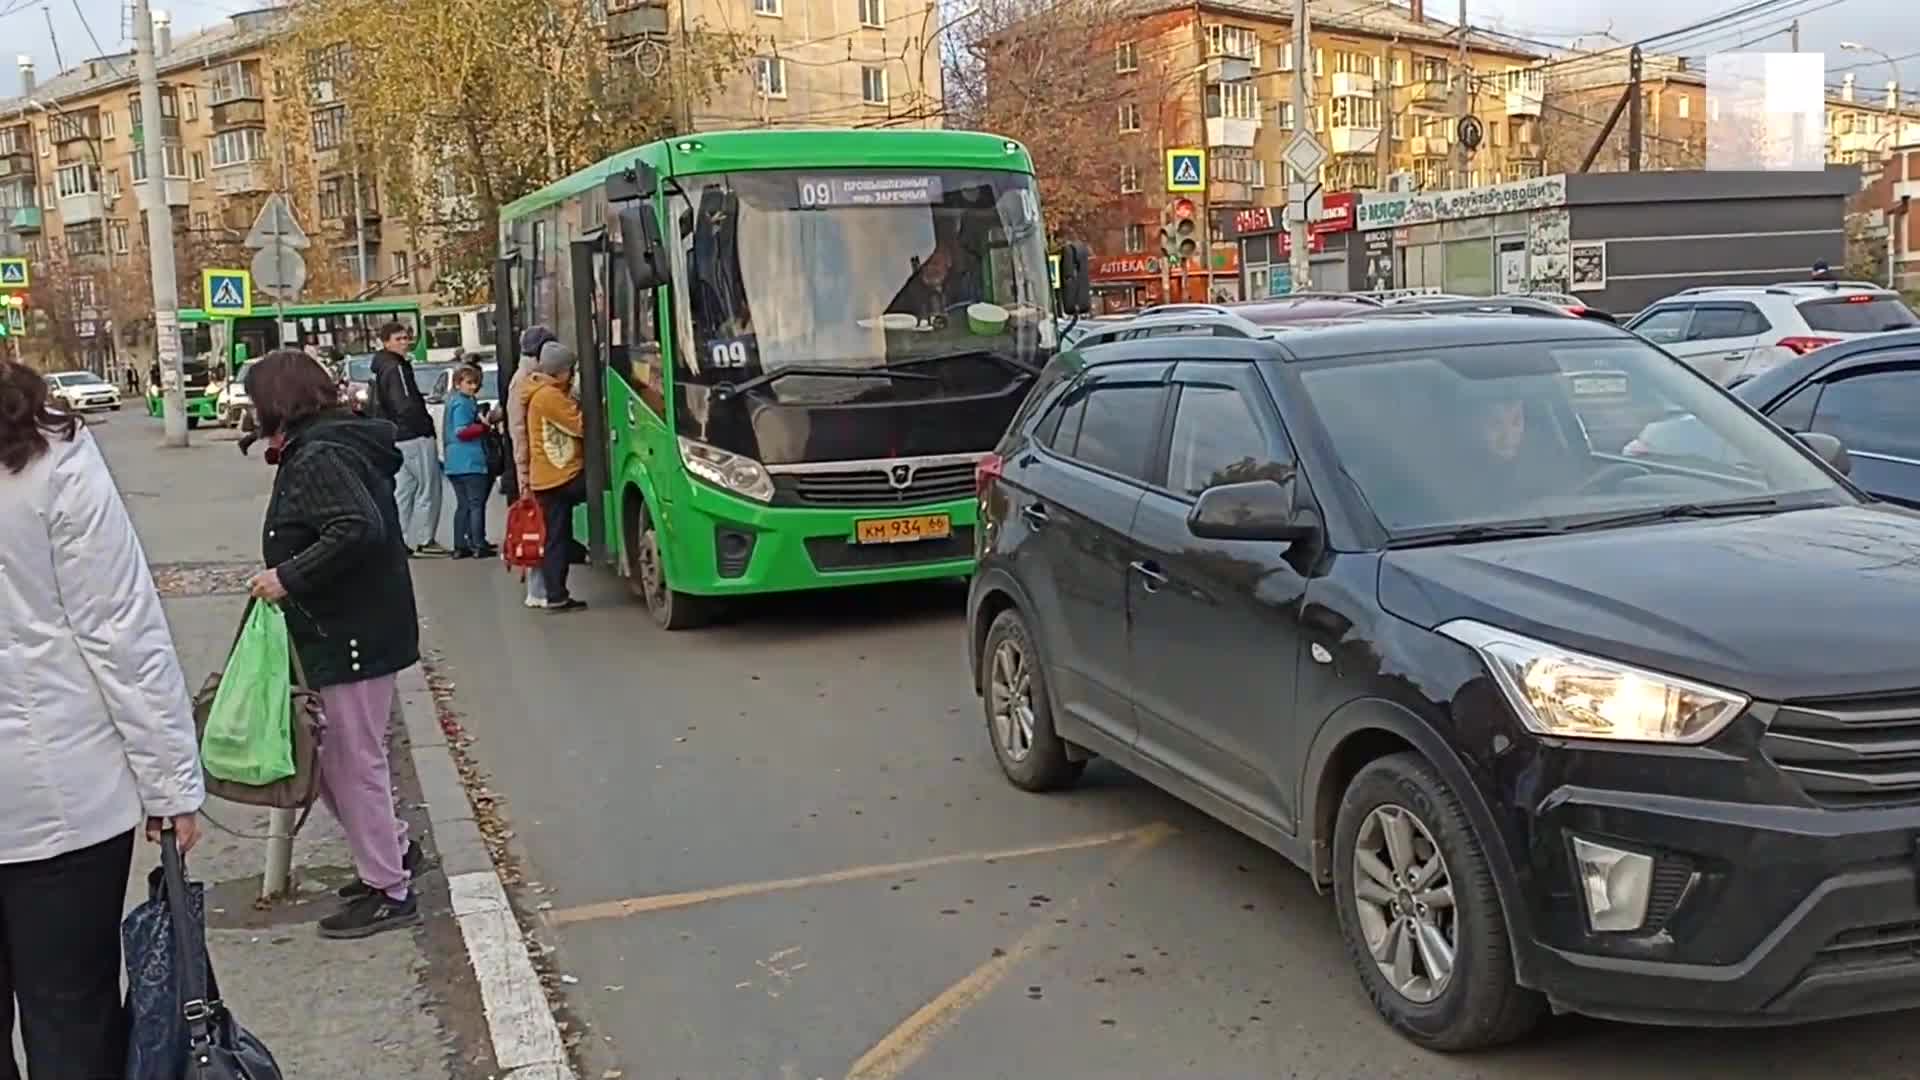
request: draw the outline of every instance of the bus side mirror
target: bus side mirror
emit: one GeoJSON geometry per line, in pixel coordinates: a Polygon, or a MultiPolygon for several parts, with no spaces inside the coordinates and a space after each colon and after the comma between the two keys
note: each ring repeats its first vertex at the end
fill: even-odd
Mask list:
{"type": "Polygon", "coordinates": [[[1063,246],[1060,255],[1059,305],[1062,314],[1075,317],[1089,314],[1091,310],[1091,278],[1090,274],[1091,250],[1085,243],[1069,242],[1063,246]]]}
{"type": "Polygon", "coordinates": [[[651,290],[667,284],[669,278],[665,263],[666,256],[656,216],[650,201],[635,200],[619,204],[618,221],[621,243],[621,255],[625,262],[632,287],[637,291],[651,290]]]}

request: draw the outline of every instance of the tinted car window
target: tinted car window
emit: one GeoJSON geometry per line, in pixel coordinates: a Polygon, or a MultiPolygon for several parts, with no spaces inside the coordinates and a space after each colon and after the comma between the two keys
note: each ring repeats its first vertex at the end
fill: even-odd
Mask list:
{"type": "Polygon", "coordinates": [[[1753,309],[1738,305],[1704,305],[1697,308],[1687,334],[1687,340],[1693,341],[1723,339],[1751,335],[1759,331],[1750,328],[1753,324],[1749,317],[1753,309]]]}
{"type": "Polygon", "coordinates": [[[1690,307],[1673,307],[1660,309],[1643,316],[1629,328],[1655,344],[1671,344],[1683,340],[1693,313],[1690,307]]]}
{"type": "Polygon", "coordinates": [[[1920,428],[1916,428],[1915,418],[1920,416],[1920,369],[1904,368],[1861,375],[1826,384],[1813,417],[1813,430],[1833,434],[1850,449],[1920,460],[1920,428]]]}
{"type": "Polygon", "coordinates": [[[1810,429],[1815,406],[1820,397],[1821,383],[1809,383],[1768,412],[1770,419],[1788,431],[1803,432],[1810,429]]]}
{"type": "Polygon", "coordinates": [[[1222,387],[1189,384],[1182,388],[1176,410],[1168,463],[1168,489],[1195,496],[1212,486],[1260,478],[1262,467],[1270,464],[1271,453],[1251,406],[1238,390],[1222,387]]]}
{"type": "Polygon", "coordinates": [[[1158,431],[1159,405],[1165,389],[1157,385],[1096,386],[1076,393],[1054,443],[1054,447],[1082,462],[1131,478],[1145,479],[1149,455],[1158,431]],[[1077,428],[1070,450],[1066,441],[1069,424],[1077,428]]]}
{"type": "Polygon", "coordinates": [[[1797,309],[1811,330],[1849,333],[1868,333],[1902,329],[1920,325],[1920,319],[1897,298],[1878,296],[1857,296],[1802,302],[1797,309]]]}

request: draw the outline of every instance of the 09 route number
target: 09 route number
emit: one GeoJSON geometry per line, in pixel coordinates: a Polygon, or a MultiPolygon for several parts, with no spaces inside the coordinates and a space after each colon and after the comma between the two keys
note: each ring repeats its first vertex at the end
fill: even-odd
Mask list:
{"type": "Polygon", "coordinates": [[[712,345],[710,351],[710,366],[714,368],[746,368],[749,362],[747,345],[742,341],[736,340],[729,342],[720,342],[712,345]]]}
{"type": "Polygon", "coordinates": [[[814,208],[830,206],[834,200],[832,185],[824,180],[815,182],[802,182],[799,186],[800,201],[803,208],[814,208]]]}

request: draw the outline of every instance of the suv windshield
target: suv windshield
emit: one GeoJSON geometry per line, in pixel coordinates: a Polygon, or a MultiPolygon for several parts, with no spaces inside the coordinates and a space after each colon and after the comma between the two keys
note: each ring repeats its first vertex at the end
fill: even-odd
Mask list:
{"type": "Polygon", "coordinates": [[[103,381],[97,376],[90,373],[57,374],[56,379],[61,386],[82,386],[98,384],[103,381]]]}
{"type": "Polygon", "coordinates": [[[1920,319],[1897,297],[1872,294],[1855,294],[1850,296],[1813,300],[1800,303],[1797,308],[1811,330],[1848,333],[1871,333],[1903,329],[1920,325],[1920,319]]]}
{"type": "Polygon", "coordinates": [[[1003,382],[1007,372],[992,357],[1037,369],[1054,344],[1048,264],[1032,178],[1015,173],[921,170],[771,170],[689,177],[678,229],[689,271],[694,350],[675,350],[684,378],[694,382],[741,381],[790,369],[806,369],[765,384],[765,391],[778,401],[828,402],[892,396],[909,381],[822,373],[823,368],[859,371],[910,363],[914,374],[939,377],[941,357],[979,357],[1003,382]]]}
{"type": "Polygon", "coordinates": [[[1550,527],[1580,524],[1581,518],[1769,499],[1793,506],[1849,501],[1853,497],[1787,438],[1666,355],[1637,339],[1525,343],[1418,350],[1301,365],[1302,385],[1346,472],[1384,527],[1394,534],[1524,520],[1550,527]],[[1625,454],[1643,425],[1664,417],[1690,415],[1717,450],[1713,455],[1625,454]]]}

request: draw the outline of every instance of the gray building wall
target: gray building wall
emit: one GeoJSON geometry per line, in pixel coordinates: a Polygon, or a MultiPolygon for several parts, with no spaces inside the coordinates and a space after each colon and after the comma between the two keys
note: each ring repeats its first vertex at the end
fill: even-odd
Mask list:
{"type": "Polygon", "coordinates": [[[1578,294],[1593,307],[1621,314],[1634,313],[1657,299],[1697,286],[1762,284],[1807,277],[1816,261],[1826,260],[1838,274],[1846,265],[1845,199],[1861,189],[1858,167],[1837,165],[1822,172],[1662,172],[1575,174],[1566,178],[1571,241],[1606,241],[1606,288],[1578,294]]]}

